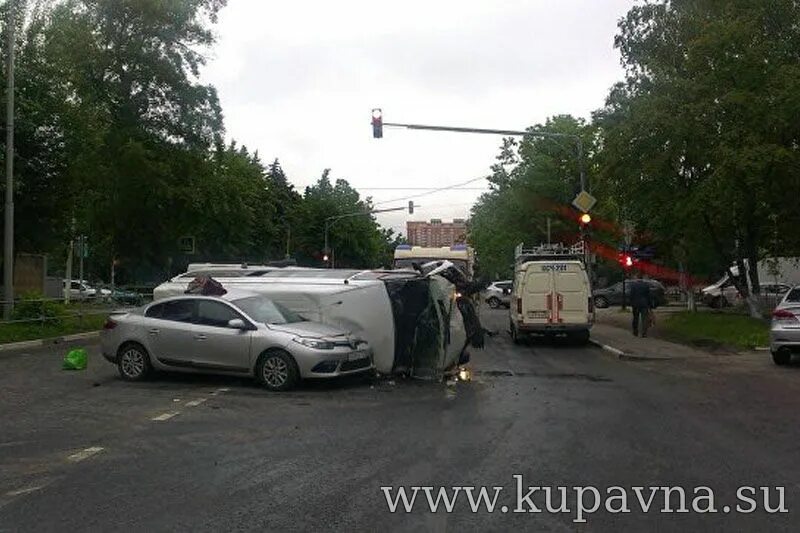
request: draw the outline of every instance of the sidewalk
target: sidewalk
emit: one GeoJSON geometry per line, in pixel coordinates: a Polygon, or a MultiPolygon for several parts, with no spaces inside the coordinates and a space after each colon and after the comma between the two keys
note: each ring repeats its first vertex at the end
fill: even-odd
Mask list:
{"type": "Polygon", "coordinates": [[[648,336],[647,338],[634,337],[631,330],[596,322],[591,331],[591,342],[620,359],[639,360],[659,360],[684,359],[702,357],[709,357],[708,353],[691,347],[648,336]]]}

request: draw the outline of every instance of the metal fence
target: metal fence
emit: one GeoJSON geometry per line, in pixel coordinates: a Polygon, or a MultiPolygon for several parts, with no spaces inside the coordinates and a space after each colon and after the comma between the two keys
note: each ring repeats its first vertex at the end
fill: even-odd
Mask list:
{"type": "MultiPolygon", "coordinates": [[[[23,298],[13,301],[13,307],[15,311],[9,320],[0,319],[0,329],[9,326],[28,324],[33,325],[38,324],[43,331],[50,325],[71,321],[81,328],[86,318],[97,316],[105,316],[115,311],[122,311],[132,309],[152,301],[152,293],[138,293],[134,296],[128,296],[119,298],[95,296],[79,298],[71,297],[68,304],[64,297],[54,298],[23,298]],[[20,310],[23,306],[38,316],[20,316],[20,310]]],[[[0,300],[0,308],[4,307],[9,301],[0,300]]],[[[23,312],[22,314],[32,314],[23,312]]]]}

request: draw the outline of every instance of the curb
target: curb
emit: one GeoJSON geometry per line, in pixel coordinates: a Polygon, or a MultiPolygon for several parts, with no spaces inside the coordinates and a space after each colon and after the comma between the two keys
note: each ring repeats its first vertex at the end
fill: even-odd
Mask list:
{"type": "Polygon", "coordinates": [[[589,342],[593,345],[601,349],[614,355],[617,359],[621,359],[625,354],[623,351],[608,345],[599,342],[595,340],[590,338],[589,342]]]}
{"type": "Polygon", "coordinates": [[[591,338],[589,342],[600,349],[613,355],[617,360],[642,361],[663,361],[677,359],[672,357],[653,357],[643,356],[627,353],[619,349],[609,345],[603,344],[591,338]]]}
{"type": "Polygon", "coordinates": [[[99,330],[97,331],[93,331],[69,335],[49,338],[44,339],[40,339],[10,343],[0,344],[0,352],[12,351],[17,350],[57,344],[79,340],[91,339],[99,337],[99,330]]]}

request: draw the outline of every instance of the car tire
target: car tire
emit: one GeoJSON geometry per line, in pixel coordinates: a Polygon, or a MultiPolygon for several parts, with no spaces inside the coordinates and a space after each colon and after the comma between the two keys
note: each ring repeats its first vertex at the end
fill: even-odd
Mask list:
{"type": "Polygon", "coordinates": [[[293,357],[285,351],[279,350],[274,350],[265,353],[260,357],[256,366],[256,377],[260,384],[269,390],[276,392],[281,392],[290,390],[296,386],[300,379],[299,370],[293,357]]]}
{"type": "Polygon", "coordinates": [[[772,353],[772,357],[775,364],[779,366],[784,366],[790,363],[791,359],[791,352],[786,349],[780,349],[772,353]]]}
{"type": "Polygon", "coordinates": [[[604,309],[609,307],[609,302],[607,298],[602,296],[597,296],[594,300],[594,304],[596,308],[604,309]]]}
{"type": "Polygon", "coordinates": [[[126,343],[118,350],[117,364],[120,375],[123,380],[135,382],[145,380],[152,372],[152,367],[149,355],[144,347],[137,343],[126,343]]]}
{"type": "Polygon", "coordinates": [[[497,309],[500,307],[501,303],[499,299],[495,297],[489,297],[491,298],[487,299],[487,303],[491,309],[497,309]]]}

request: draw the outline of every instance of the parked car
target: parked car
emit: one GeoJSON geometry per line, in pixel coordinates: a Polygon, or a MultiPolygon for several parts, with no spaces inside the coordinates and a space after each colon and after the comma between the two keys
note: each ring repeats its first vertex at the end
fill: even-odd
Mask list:
{"type": "MultiPolygon", "coordinates": [[[[597,289],[593,291],[595,307],[599,308],[606,308],[610,306],[622,305],[623,301],[623,283],[619,282],[603,289],[597,289]]],[[[651,279],[641,280],[647,283],[651,286],[651,294],[655,301],[655,306],[665,305],[667,303],[665,287],[659,282],[651,279]]],[[[634,280],[625,280],[625,303],[629,304],[630,285],[634,280]]]]}
{"type": "Polygon", "coordinates": [[[69,295],[71,300],[88,299],[92,299],[98,296],[97,290],[89,285],[87,281],[73,280],[64,280],[64,288],[69,291],[69,295]]]}
{"type": "Polygon", "coordinates": [[[772,319],[770,331],[770,349],[773,360],[777,365],[784,365],[789,363],[793,354],[800,352],[800,286],[796,286],[787,292],[772,314],[772,319]]]}
{"type": "Polygon", "coordinates": [[[512,283],[511,279],[506,281],[497,281],[490,284],[485,290],[484,300],[493,310],[502,307],[510,308],[512,283]]]}
{"type": "Polygon", "coordinates": [[[132,290],[120,288],[114,288],[110,295],[110,299],[115,303],[127,305],[136,305],[134,306],[142,305],[144,299],[142,295],[132,290]]]}
{"type": "Polygon", "coordinates": [[[101,333],[101,344],[104,358],[117,365],[123,379],[134,381],[142,380],[153,370],[216,373],[254,377],[268,389],[278,392],[291,389],[303,378],[328,378],[373,370],[372,350],[367,342],[335,327],[308,321],[266,297],[255,293],[231,291],[221,297],[188,295],[166,298],[131,311],[110,315],[101,333]]]}

